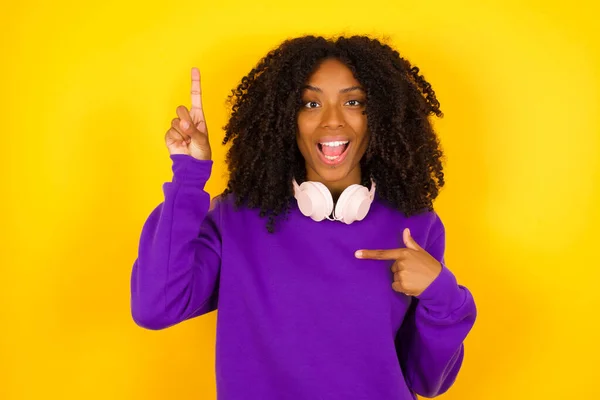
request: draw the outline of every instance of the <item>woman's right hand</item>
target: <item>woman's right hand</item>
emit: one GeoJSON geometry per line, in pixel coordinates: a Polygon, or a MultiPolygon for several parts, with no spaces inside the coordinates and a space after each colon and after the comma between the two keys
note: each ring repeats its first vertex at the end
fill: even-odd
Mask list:
{"type": "Polygon", "coordinates": [[[211,152],[206,123],[202,107],[200,77],[200,71],[196,68],[192,68],[191,75],[192,80],[191,85],[191,100],[192,106],[188,113],[186,106],[181,106],[177,107],[176,111],[178,118],[174,118],[171,123],[171,127],[167,132],[165,136],[166,145],[170,154],[184,154],[189,155],[199,160],[211,160],[211,152]]]}

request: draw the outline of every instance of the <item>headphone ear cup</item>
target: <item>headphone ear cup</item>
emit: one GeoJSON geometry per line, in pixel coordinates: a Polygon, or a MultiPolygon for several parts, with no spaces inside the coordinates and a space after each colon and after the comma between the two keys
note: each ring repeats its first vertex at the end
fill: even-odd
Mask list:
{"type": "Polygon", "coordinates": [[[360,221],[365,218],[370,208],[372,201],[372,197],[369,191],[365,186],[354,184],[345,189],[338,200],[335,211],[335,218],[347,224],[350,224],[356,221],[360,221]]]}
{"type": "Polygon", "coordinates": [[[316,221],[321,221],[330,215],[333,210],[333,200],[331,195],[326,186],[319,182],[308,182],[308,181],[301,184],[295,194],[301,212],[304,215],[311,218],[316,221]]]}

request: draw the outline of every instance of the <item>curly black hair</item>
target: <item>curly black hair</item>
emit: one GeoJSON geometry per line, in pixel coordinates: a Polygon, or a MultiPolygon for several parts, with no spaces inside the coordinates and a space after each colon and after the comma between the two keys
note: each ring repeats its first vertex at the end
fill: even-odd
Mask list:
{"type": "Polygon", "coordinates": [[[444,183],[441,146],[429,120],[430,115],[443,116],[439,103],[431,86],[414,66],[390,46],[367,36],[358,36],[330,38],[308,35],[287,40],[264,56],[227,98],[232,113],[225,127],[224,145],[231,142],[226,158],[229,171],[229,182],[222,195],[234,194],[236,207],[260,208],[261,217],[268,216],[267,229],[273,233],[277,216],[285,216],[290,209],[293,193],[292,178],[300,182],[306,179],[305,161],[297,146],[297,115],[302,106],[302,91],[309,77],[324,60],[334,58],[342,62],[350,69],[366,91],[366,103],[365,110],[370,138],[367,150],[361,161],[362,184],[369,187],[371,178],[377,183],[379,197],[408,216],[433,208],[433,202],[444,183]]]}

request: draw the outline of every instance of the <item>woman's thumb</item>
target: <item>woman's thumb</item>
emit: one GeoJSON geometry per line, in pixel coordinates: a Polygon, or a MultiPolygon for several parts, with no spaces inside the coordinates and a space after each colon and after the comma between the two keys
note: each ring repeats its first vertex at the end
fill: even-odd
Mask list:
{"type": "MultiPolygon", "coordinates": [[[[186,120],[181,120],[180,126],[182,130],[182,132],[190,138],[198,141],[201,139],[199,133],[199,132],[190,121],[186,120]]],[[[189,140],[185,140],[188,141],[189,143],[189,140]]]]}
{"type": "Polygon", "coordinates": [[[403,232],[403,237],[406,247],[415,250],[420,250],[421,248],[416,242],[413,238],[412,236],[409,228],[405,228],[403,232]]]}

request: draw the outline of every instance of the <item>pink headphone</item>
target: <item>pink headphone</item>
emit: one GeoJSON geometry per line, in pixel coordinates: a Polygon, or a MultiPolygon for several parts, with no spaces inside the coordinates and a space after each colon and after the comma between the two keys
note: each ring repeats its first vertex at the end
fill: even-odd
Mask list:
{"type": "Polygon", "coordinates": [[[299,208],[303,215],[311,218],[316,221],[322,221],[324,218],[332,221],[339,221],[349,224],[355,221],[359,221],[365,218],[375,197],[375,182],[372,180],[371,190],[364,186],[357,184],[353,184],[346,188],[340,196],[334,209],[333,199],[329,191],[325,185],[319,182],[306,181],[300,185],[293,179],[294,195],[298,203],[299,208]],[[333,218],[329,217],[333,212],[333,218]]]}

